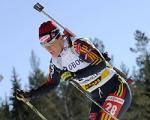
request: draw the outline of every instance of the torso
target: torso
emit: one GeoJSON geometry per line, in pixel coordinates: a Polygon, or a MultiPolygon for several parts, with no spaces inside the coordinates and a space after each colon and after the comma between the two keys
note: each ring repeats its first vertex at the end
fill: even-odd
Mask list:
{"type": "MultiPolygon", "coordinates": [[[[75,52],[73,48],[67,48],[63,50],[60,56],[56,59],[57,58],[52,58],[52,61],[55,66],[61,70],[67,70],[72,72],[76,72],[76,71],[84,68],[88,66],[91,63],[88,63],[84,61],[79,58],[77,53],[75,52]]],[[[105,69],[98,73],[96,73],[87,77],[83,78],[79,80],[74,79],[74,81],[75,81],[85,90],[89,92],[90,92],[96,89],[96,88],[101,86],[111,79],[111,78],[115,73],[115,71],[113,69],[109,68],[106,67],[105,69]]]]}

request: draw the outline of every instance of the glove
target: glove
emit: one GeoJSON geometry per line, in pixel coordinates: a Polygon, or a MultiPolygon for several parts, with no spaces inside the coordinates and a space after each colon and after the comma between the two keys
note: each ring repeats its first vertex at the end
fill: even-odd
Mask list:
{"type": "Polygon", "coordinates": [[[132,84],[133,82],[132,78],[127,78],[126,81],[128,84],[132,84]]]}
{"type": "Polygon", "coordinates": [[[74,76],[75,78],[75,74],[72,72],[68,71],[64,70],[66,71],[62,71],[60,74],[62,75],[60,75],[62,80],[65,81],[72,79],[74,76]]]}
{"type": "Polygon", "coordinates": [[[27,99],[31,98],[31,93],[30,92],[26,92],[22,90],[18,89],[16,91],[16,98],[19,100],[27,99]]]}

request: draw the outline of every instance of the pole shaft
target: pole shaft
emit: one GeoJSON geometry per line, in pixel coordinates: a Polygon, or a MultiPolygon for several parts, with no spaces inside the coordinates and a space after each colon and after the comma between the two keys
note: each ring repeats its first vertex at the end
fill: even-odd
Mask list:
{"type": "Polygon", "coordinates": [[[111,113],[100,105],[94,100],[85,92],[82,90],[80,90],[82,89],[77,86],[79,85],[75,85],[77,84],[72,81],[69,82],[76,88],[84,95],[95,104],[99,107],[106,113],[111,116],[114,120],[119,120],[119,119],[112,115],[111,114],[111,113]]]}
{"type": "Polygon", "coordinates": [[[28,101],[27,103],[26,101],[26,105],[28,105],[39,117],[43,120],[47,120],[35,107],[28,101]]]}
{"type": "Polygon", "coordinates": [[[53,18],[48,14],[44,11],[42,10],[41,12],[53,21],[57,24],[62,28],[65,29],[65,27],[63,26],[53,18]]]}

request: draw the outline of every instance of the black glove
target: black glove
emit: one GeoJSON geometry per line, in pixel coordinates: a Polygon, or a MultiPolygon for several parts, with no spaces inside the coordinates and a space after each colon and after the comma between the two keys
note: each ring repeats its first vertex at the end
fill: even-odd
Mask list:
{"type": "Polygon", "coordinates": [[[132,78],[127,78],[126,81],[128,84],[132,84],[133,82],[132,78]]]}
{"type": "Polygon", "coordinates": [[[60,73],[61,79],[65,81],[70,80],[74,77],[75,77],[75,74],[72,72],[65,70],[60,73]]]}
{"type": "Polygon", "coordinates": [[[16,98],[19,100],[26,99],[30,99],[32,96],[30,92],[26,92],[22,90],[18,89],[16,91],[16,98]]]}

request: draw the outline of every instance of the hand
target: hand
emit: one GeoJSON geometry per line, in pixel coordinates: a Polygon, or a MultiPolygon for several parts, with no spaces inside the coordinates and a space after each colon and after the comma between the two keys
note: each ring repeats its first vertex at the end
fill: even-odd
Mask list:
{"type": "Polygon", "coordinates": [[[132,78],[127,78],[126,81],[128,84],[132,84],[133,82],[132,78]]]}
{"type": "Polygon", "coordinates": [[[63,71],[59,74],[61,74],[61,79],[65,81],[72,79],[75,75],[73,72],[67,71],[63,71]]]}
{"type": "Polygon", "coordinates": [[[26,99],[31,98],[31,96],[30,92],[26,92],[22,90],[18,89],[16,91],[16,97],[18,100],[22,100],[26,99]]]}

